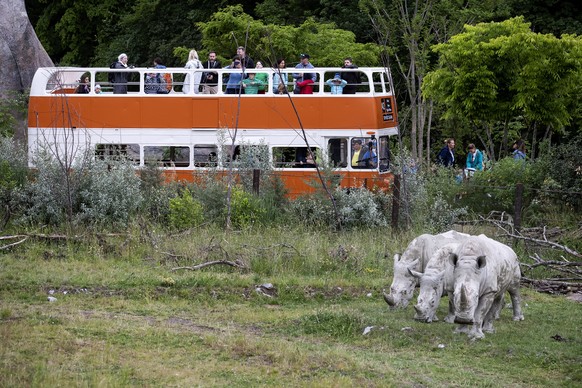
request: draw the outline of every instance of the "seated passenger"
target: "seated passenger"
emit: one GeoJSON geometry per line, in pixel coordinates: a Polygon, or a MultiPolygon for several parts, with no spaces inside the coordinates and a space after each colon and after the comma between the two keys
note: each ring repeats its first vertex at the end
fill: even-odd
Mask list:
{"type": "Polygon", "coordinates": [[[259,90],[260,87],[265,85],[264,84],[261,80],[257,79],[256,78],[256,74],[254,73],[248,73],[248,78],[247,78],[242,81],[242,85],[244,89],[244,93],[247,94],[258,94],[259,90]]]}

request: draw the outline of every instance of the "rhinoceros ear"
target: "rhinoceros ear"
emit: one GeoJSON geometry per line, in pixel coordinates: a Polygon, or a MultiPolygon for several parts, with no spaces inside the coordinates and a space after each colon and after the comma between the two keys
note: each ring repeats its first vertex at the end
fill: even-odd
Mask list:
{"type": "Polygon", "coordinates": [[[449,257],[449,259],[450,263],[454,266],[456,266],[457,260],[458,262],[458,257],[455,253],[451,253],[449,257]]]}
{"type": "Polygon", "coordinates": [[[415,267],[408,267],[407,269],[410,274],[411,275],[416,278],[421,278],[423,274],[419,272],[418,272],[413,269],[411,269],[415,267]]]}
{"type": "Polygon", "coordinates": [[[482,255],[484,256],[479,256],[477,259],[477,264],[480,269],[484,267],[486,264],[486,256],[482,255]]]}
{"type": "Polygon", "coordinates": [[[401,255],[398,253],[397,252],[394,256],[394,263],[398,263],[396,262],[400,261],[401,255]]]}

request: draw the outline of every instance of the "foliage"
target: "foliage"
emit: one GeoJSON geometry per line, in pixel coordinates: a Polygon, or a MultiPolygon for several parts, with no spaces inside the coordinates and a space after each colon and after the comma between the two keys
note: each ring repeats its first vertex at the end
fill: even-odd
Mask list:
{"type": "Polygon", "coordinates": [[[143,198],[140,186],[140,180],[135,171],[131,161],[125,160],[114,161],[96,160],[91,163],[83,176],[82,185],[78,197],[78,209],[77,220],[90,224],[116,225],[123,227],[127,226],[132,216],[136,214],[141,205],[143,198]]]}
{"type": "Polygon", "coordinates": [[[232,189],[231,202],[231,222],[233,227],[240,228],[247,228],[262,222],[266,211],[261,202],[258,198],[246,192],[239,186],[234,186],[232,189]]]}
{"type": "Polygon", "coordinates": [[[21,118],[25,116],[28,107],[27,103],[28,99],[28,93],[14,92],[16,91],[9,91],[5,97],[0,99],[0,137],[10,137],[17,133],[22,132],[18,130],[21,129],[22,123],[21,118]]]}
{"type": "Polygon", "coordinates": [[[28,171],[26,154],[23,146],[17,143],[11,138],[0,137],[0,231],[9,220],[13,212],[18,205],[16,193],[26,184],[27,180],[28,171]]]}
{"type": "Polygon", "coordinates": [[[59,160],[46,153],[35,154],[35,177],[22,189],[21,200],[23,205],[21,222],[36,223],[44,223],[59,225],[66,222],[79,224],[124,227],[139,208],[143,199],[140,189],[140,181],[131,163],[125,160],[117,161],[92,160],[92,156],[87,154],[77,157],[72,164],[72,168],[65,170],[59,160]]]}
{"type": "Polygon", "coordinates": [[[366,44],[356,43],[354,34],[348,31],[337,29],[334,23],[319,23],[312,19],[307,19],[298,27],[267,24],[253,18],[244,12],[241,6],[230,6],[216,12],[208,22],[199,22],[198,26],[202,34],[202,43],[204,47],[211,47],[221,53],[235,53],[237,46],[241,45],[247,47],[247,54],[256,59],[261,59],[274,66],[278,58],[286,58],[291,63],[301,53],[306,52],[310,54],[312,63],[316,66],[342,66],[344,56],[351,56],[356,64],[375,65],[379,63],[379,47],[371,43],[366,44]]]}
{"type": "Polygon", "coordinates": [[[180,196],[170,199],[169,204],[170,211],[169,218],[170,225],[175,228],[180,230],[194,227],[199,225],[204,221],[203,208],[201,203],[193,198],[189,190],[187,188],[182,191],[180,196]]]}
{"type": "Polygon", "coordinates": [[[582,211],[582,135],[564,144],[554,145],[547,153],[542,156],[539,162],[543,167],[545,177],[538,197],[545,204],[551,203],[563,205],[565,211],[570,208],[576,212],[582,211]]]}
{"type": "MultiPolygon", "coordinates": [[[[549,126],[558,132],[571,122],[573,107],[582,92],[582,41],[579,37],[563,35],[561,40],[551,35],[544,35],[532,32],[523,18],[518,17],[498,23],[481,23],[474,26],[466,26],[464,32],[455,36],[448,42],[434,46],[440,57],[440,67],[426,76],[422,88],[425,96],[434,99],[445,107],[444,119],[460,119],[469,123],[480,137],[487,140],[489,154],[493,156],[492,129],[494,122],[506,123],[521,117],[534,139],[536,126],[549,126]]],[[[503,139],[508,140],[505,133],[503,139]]]]}

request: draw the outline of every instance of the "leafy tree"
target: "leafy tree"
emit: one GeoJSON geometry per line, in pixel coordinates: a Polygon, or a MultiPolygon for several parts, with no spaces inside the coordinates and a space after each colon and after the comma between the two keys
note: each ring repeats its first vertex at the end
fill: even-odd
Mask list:
{"type": "MultiPolygon", "coordinates": [[[[525,134],[534,144],[539,126],[549,126],[555,131],[560,131],[570,123],[581,93],[582,61],[582,39],[566,35],[559,39],[551,35],[544,35],[532,32],[523,18],[519,17],[499,23],[481,23],[475,26],[465,26],[465,31],[453,37],[449,42],[435,46],[435,50],[440,56],[440,68],[428,74],[423,82],[422,89],[425,97],[434,99],[445,107],[443,119],[455,119],[467,122],[486,146],[490,157],[495,160],[494,135],[506,142],[510,123],[520,120],[526,128],[525,134]],[[492,131],[503,131],[496,134],[492,131]]],[[[501,149],[506,149],[508,144],[501,144],[501,149]]]]}
{"type": "Polygon", "coordinates": [[[235,53],[237,46],[242,45],[247,47],[247,53],[253,58],[266,60],[269,64],[274,64],[275,60],[280,57],[287,58],[290,63],[292,58],[298,58],[299,53],[308,52],[311,56],[311,62],[318,66],[340,66],[344,57],[351,56],[355,63],[361,63],[371,66],[379,64],[379,49],[377,45],[356,43],[353,32],[337,29],[334,23],[319,23],[310,18],[298,27],[286,26],[267,25],[262,22],[243,12],[242,6],[229,6],[215,13],[209,21],[198,23],[202,36],[202,45],[206,48],[212,48],[221,53],[235,53]]]}
{"type": "Polygon", "coordinates": [[[386,49],[386,65],[391,67],[397,83],[403,85],[398,87],[401,118],[401,129],[405,129],[410,123],[410,145],[413,159],[426,160],[428,164],[430,157],[431,135],[431,117],[434,112],[432,102],[422,95],[420,88],[426,74],[437,65],[436,57],[431,51],[431,46],[437,43],[445,43],[452,35],[461,31],[463,24],[490,18],[495,14],[506,14],[506,10],[498,7],[496,2],[471,1],[462,3],[452,0],[431,0],[422,2],[407,0],[362,0],[359,4],[368,11],[379,41],[386,49]],[[426,143],[426,154],[423,148],[426,143]]]}

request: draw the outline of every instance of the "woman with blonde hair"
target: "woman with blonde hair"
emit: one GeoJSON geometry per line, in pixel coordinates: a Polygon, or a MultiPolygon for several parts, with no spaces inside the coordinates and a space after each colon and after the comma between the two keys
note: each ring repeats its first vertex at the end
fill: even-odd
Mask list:
{"type": "MultiPolygon", "coordinates": [[[[195,72],[191,78],[191,73],[188,73],[185,78],[183,88],[183,92],[187,94],[191,94],[193,90],[193,92],[198,95],[202,73],[202,72],[195,72]]],[[[186,69],[201,69],[203,68],[202,64],[199,60],[197,51],[193,49],[189,51],[188,61],[185,66],[186,69]]]]}

